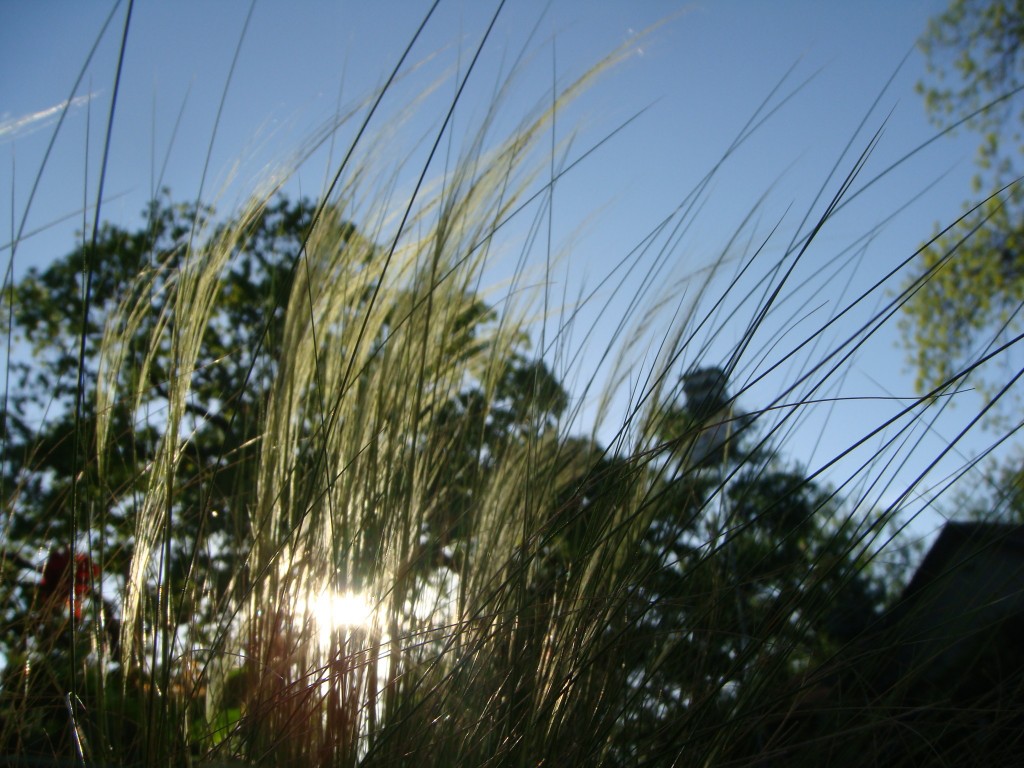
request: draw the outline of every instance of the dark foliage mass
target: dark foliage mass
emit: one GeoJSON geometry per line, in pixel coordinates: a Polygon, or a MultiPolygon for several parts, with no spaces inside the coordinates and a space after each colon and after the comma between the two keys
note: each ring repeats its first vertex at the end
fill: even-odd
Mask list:
{"type": "MultiPolygon", "coordinates": [[[[590,727],[604,739],[604,759],[628,764],[681,750],[696,738],[714,752],[714,721],[727,717],[749,723],[747,737],[729,749],[751,749],[765,737],[762,686],[792,686],[795,675],[856,634],[878,611],[885,591],[861,556],[856,531],[844,527],[835,500],[753,440],[755,419],[735,417],[721,370],[690,374],[687,399],[662,413],[658,450],[643,457],[618,456],[584,438],[554,439],[569,398],[556,377],[521,345],[504,362],[490,392],[471,378],[429,416],[424,448],[444,458],[430,477],[418,553],[411,558],[423,579],[439,571],[461,574],[477,550],[476,508],[511,456],[530,451],[549,466],[530,493],[550,495],[548,518],[534,523],[531,576],[516,609],[532,629],[509,669],[528,670],[536,654],[552,653],[546,633],[559,599],[577,586],[594,553],[621,534],[624,571],[600,644],[604,661],[589,667],[596,710],[590,727]],[[714,374],[713,397],[694,392],[693,382],[714,374]],[[630,498],[633,522],[616,516],[630,498]],[[725,437],[723,422],[742,425],[725,437]]],[[[86,338],[86,377],[93,380],[103,326],[123,299],[138,290],[138,274],[152,271],[151,302],[174,317],[161,292],[191,266],[186,257],[194,223],[213,212],[155,201],[137,232],[105,226],[94,248],[81,248],[20,280],[11,296],[15,334],[31,342],[34,357],[15,363],[20,385],[9,401],[3,477],[14,513],[7,543],[3,651],[8,661],[1,696],[5,752],[72,754],[62,697],[73,688],[81,699],[90,738],[117,745],[114,753],[137,755],[159,670],[140,658],[127,669],[118,657],[120,601],[147,479],[140,469],[152,461],[163,432],[159,419],[140,419],[140,414],[159,412],[174,373],[164,350],[148,348],[161,312],[150,313],[135,332],[121,377],[147,376],[139,403],[114,402],[110,453],[95,457],[95,400],[75,419],[76,354],[83,306],[73,279],[84,257],[97,264],[86,338]]],[[[256,465],[269,388],[281,363],[284,316],[313,212],[311,204],[280,199],[245,224],[233,249],[191,380],[185,440],[165,550],[168,599],[150,596],[186,626],[214,610],[249,558],[256,465]],[[199,577],[205,589],[201,598],[184,586],[199,577]]],[[[456,354],[472,354],[498,316],[472,297],[456,322],[456,354]]],[[[526,704],[533,699],[525,678],[505,694],[526,704]]],[[[340,248],[360,237],[353,225],[338,223],[340,248]]],[[[209,707],[192,708],[193,731],[210,717],[209,707]]],[[[211,241],[233,228],[230,224],[214,228],[211,241]]],[[[210,740],[196,739],[193,750],[210,749],[210,740]]]]}

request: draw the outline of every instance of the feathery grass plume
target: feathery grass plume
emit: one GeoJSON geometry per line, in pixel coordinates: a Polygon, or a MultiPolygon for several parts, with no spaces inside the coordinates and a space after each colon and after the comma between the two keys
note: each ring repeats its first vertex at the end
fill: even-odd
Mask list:
{"type": "MultiPolygon", "coordinates": [[[[143,272],[105,326],[96,393],[98,456],[106,456],[115,437],[108,417],[122,401],[137,415],[156,392],[164,402],[158,446],[141,473],[115,660],[123,671],[121,696],[134,684],[145,694],[136,752],[149,760],[206,751],[280,762],[344,762],[393,753],[395,738],[422,707],[452,704],[449,685],[466,681],[485,698],[536,687],[564,700],[565,671],[534,667],[541,646],[566,635],[551,616],[522,619],[523,611],[535,611],[538,536],[556,512],[550,508],[560,448],[555,428],[530,426],[539,415],[519,414],[523,430],[506,445],[488,444],[478,431],[507,388],[524,338],[523,321],[507,310],[499,320],[478,296],[478,285],[496,233],[515,212],[537,175],[535,146],[545,126],[615,55],[581,77],[494,148],[485,148],[493,111],[468,149],[440,181],[403,203],[389,193],[375,204],[373,241],[358,233],[345,217],[375,169],[369,156],[353,155],[334,197],[320,204],[291,267],[290,288],[278,307],[280,336],[259,350],[235,349],[228,353],[270,358],[247,385],[266,390],[246,434],[255,450],[223,455],[207,475],[179,472],[202,425],[190,403],[193,374],[223,365],[224,359],[200,359],[204,341],[216,334],[233,254],[243,248],[272,201],[256,197],[228,228],[209,229],[199,220],[171,263],[143,272]],[[219,545],[202,533],[218,509],[203,508],[194,541],[180,540],[182,484],[214,484],[225,466],[251,479],[224,507],[245,519],[244,568],[220,595],[196,567],[195,551],[219,545]],[[469,449],[496,467],[491,477],[469,466],[473,513],[451,521],[439,506],[451,455],[469,449]],[[441,419],[469,386],[481,404],[483,421],[441,419]],[[343,594],[370,607],[358,627],[324,613],[343,594]],[[534,638],[511,683],[493,675],[525,635],[534,638]],[[436,559],[451,558],[448,541],[461,548],[459,572],[443,576],[436,559]],[[429,599],[452,635],[417,618],[429,599]],[[174,560],[185,562],[185,583],[170,575],[174,560]],[[142,327],[146,349],[129,354],[142,327]]],[[[591,633],[603,625],[607,608],[589,609],[591,633]]],[[[232,413],[233,392],[222,392],[220,421],[232,413]]],[[[535,388],[537,375],[516,383],[535,388]]],[[[488,726],[494,740],[510,739],[488,726]]]]}

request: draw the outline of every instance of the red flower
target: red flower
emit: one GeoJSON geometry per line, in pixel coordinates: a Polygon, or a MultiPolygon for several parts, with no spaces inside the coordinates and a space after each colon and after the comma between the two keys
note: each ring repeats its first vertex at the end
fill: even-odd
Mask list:
{"type": "Polygon", "coordinates": [[[99,565],[93,563],[87,554],[81,553],[75,555],[73,573],[71,568],[72,558],[67,549],[52,551],[43,567],[39,591],[45,602],[51,600],[60,595],[66,605],[71,604],[71,590],[74,594],[74,617],[79,621],[82,617],[82,603],[90,592],[92,581],[100,577],[101,570],[99,565]]]}

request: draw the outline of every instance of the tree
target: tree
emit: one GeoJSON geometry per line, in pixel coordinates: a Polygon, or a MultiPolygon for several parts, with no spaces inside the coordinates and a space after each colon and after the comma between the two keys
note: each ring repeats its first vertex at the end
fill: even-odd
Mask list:
{"type": "MultiPolygon", "coordinates": [[[[918,85],[932,119],[942,127],[964,119],[968,128],[980,134],[975,191],[987,197],[1009,184],[1008,189],[986,200],[923,253],[921,265],[911,280],[926,279],[922,286],[906,303],[906,343],[916,370],[919,390],[928,391],[965,368],[988,351],[1024,330],[1024,189],[1016,180],[1023,170],[1020,155],[1024,145],[1024,111],[1019,93],[1024,84],[1024,3],[1019,0],[954,0],[947,10],[932,20],[920,45],[927,56],[930,79],[918,85]]],[[[990,397],[1003,385],[990,366],[971,379],[990,397]]]]}
{"type": "Polygon", "coordinates": [[[452,280],[444,257],[463,262],[469,246],[442,230],[403,263],[397,246],[376,245],[330,206],[315,227],[313,205],[279,199],[225,222],[203,207],[172,205],[166,196],[149,207],[138,231],[105,225],[95,242],[23,277],[6,300],[15,333],[33,347],[33,359],[12,362],[18,388],[9,394],[2,473],[10,516],[5,543],[2,650],[10,662],[0,687],[0,749],[38,755],[71,754],[80,735],[111,761],[151,763],[208,754],[342,762],[364,732],[373,731],[365,763],[391,764],[427,752],[513,761],[545,755],[553,762],[630,761],[692,747],[709,756],[756,752],[767,689],[851,634],[878,603],[880,589],[832,496],[780,461],[755,434],[755,419],[736,410],[724,371],[708,368],[684,382],[685,401],[654,408],[651,448],[618,454],[561,428],[570,397],[544,362],[529,356],[524,337],[474,294],[475,279],[452,280]],[[370,583],[393,607],[372,630],[325,626],[311,602],[324,587],[354,589],[370,583]],[[456,615],[423,627],[409,605],[447,583],[456,615]],[[76,421],[78,344],[83,338],[89,395],[76,421]],[[87,323],[77,278],[84,259],[94,265],[87,323]],[[727,716],[741,725],[727,750],[713,726],[727,716]],[[593,740],[555,739],[551,729],[592,734],[593,740]],[[69,731],[68,706],[83,705],[69,731]]]}
{"type": "Polygon", "coordinates": [[[881,612],[888,590],[884,574],[871,565],[862,532],[843,511],[840,500],[785,462],[758,433],[756,418],[740,411],[728,394],[726,373],[716,367],[694,371],[683,378],[684,403],[670,403],[660,410],[657,430],[663,457],[653,463],[647,502],[651,522],[639,545],[625,628],[617,627],[616,649],[625,666],[624,683],[636,702],[621,723],[620,758],[626,765],[683,753],[709,763],[737,761],[762,753],[771,737],[778,692],[794,686],[802,673],[827,659],[834,649],[856,637],[881,612]],[[736,726],[723,737],[723,722],[736,726]]]}
{"type": "MultiPolygon", "coordinates": [[[[166,192],[146,209],[141,227],[133,230],[105,224],[94,239],[44,267],[30,269],[2,300],[15,341],[29,345],[31,355],[10,360],[13,383],[3,415],[2,477],[6,507],[1,651],[9,663],[0,694],[0,743],[43,753],[53,724],[25,713],[50,712],[62,723],[61,691],[75,689],[74,675],[110,673],[103,660],[116,660],[124,593],[140,538],[139,518],[150,514],[151,479],[167,445],[169,424],[179,433],[171,485],[158,553],[143,580],[155,616],[167,618],[163,666],[172,663],[167,641],[186,623],[190,632],[224,632],[216,620],[226,590],[243,579],[256,531],[264,440],[282,366],[296,364],[286,345],[295,341],[296,305],[323,288],[309,277],[318,269],[334,271],[319,277],[342,285],[351,301],[318,329],[320,349],[346,361],[357,328],[378,292],[384,254],[331,206],[324,210],[313,236],[314,204],[280,197],[228,221],[218,221],[211,207],[172,203],[166,192]],[[192,328],[200,328],[189,366],[181,367],[181,350],[192,328]],[[77,414],[79,342],[88,391],[77,414]],[[81,278],[84,263],[92,265],[87,312],[81,278]],[[171,413],[184,380],[187,392],[178,421],[171,413]],[[352,255],[332,261],[340,248],[352,255]]],[[[419,572],[451,567],[474,486],[464,477],[485,472],[506,443],[548,429],[566,405],[566,395],[542,362],[529,361],[520,338],[492,372],[497,398],[483,396],[481,379],[458,378],[452,390],[429,394],[423,405],[435,427],[425,431],[451,459],[432,479],[436,503],[422,532],[423,550],[409,557],[419,572]]],[[[497,314],[473,295],[463,294],[445,306],[443,359],[456,362],[480,355],[492,336],[497,314]]],[[[423,304],[412,286],[391,301],[366,342],[367,360],[349,376],[356,383],[386,350],[387,341],[423,304]]],[[[307,414],[294,427],[308,438],[331,419],[331,402],[321,402],[319,424],[307,414]]],[[[158,664],[143,661],[135,648],[130,665],[155,676],[158,664]]],[[[139,635],[156,632],[156,622],[140,626],[139,635]]],[[[293,459],[308,471],[316,460],[293,459]]],[[[301,524],[294,518],[281,521],[285,527],[301,524]]],[[[298,398],[325,397],[302,391],[298,398]]]]}
{"type": "MultiPolygon", "coordinates": [[[[15,388],[8,392],[4,417],[3,478],[8,515],[5,541],[6,557],[22,566],[6,597],[2,649],[9,662],[4,690],[7,713],[38,710],[39,688],[50,678],[60,689],[75,688],[72,661],[83,662],[101,644],[101,658],[113,659],[120,635],[114,590],[123,589],[148,478],[145,468],[153,462],[165,429],[169,380],[183,372],[171,371],[168,349],[149,349],[164,323],[176,323],[171,287],[190,267],[193,240],[221,237],[232,225],[213,225],[211,208],[172,204],[166,194],[146,209],[142,226],[132,231],[105,224],[94,240],[43,268],[31,268],[4,298],[4,314],[13,321],[12,336],[30,346],[33,355],[10,360],[15,388]],[[87,594],[75,579],[74,623],[59,622],[59,611],[48,611],[58,625],[44,632],[38,621],[47,588],[49,563],[73,550],[76,561],[95,562],[93,604],[83,607],[87,594]],[[109,324],[126,301],[144,302],[146,290],[152,311],[141,315],[122,353],[128,361],[108,384],[123,392],[140,392],[139,400],[115,399],[102,411],[97,392],[109,324]],[[89,388],[76,415],[79,340],[83,343],[83,379],[89,388]],[[87,314],[80,276],[85,263],[92,264],[87,314]],[[50,551],[40,580],[33,575],[32,557],[50,551]],[[22,661],[36,673],[12,683],[22,661]],[[38,697],[20,701],[10,699],[19,689],[38,697]],[[39,652],[48,653],[49,674],[39,663],[39,652]]],[[[253,439],[281,333],[282,302],[287,300],[293,263],[313,213],[310,203],[279,200],[249,221],[247,233],[225,273],[214,321],[202,341],[202,366],[186,373],[193,393],[187,404],[192,431],[182,460],[179,486],[173,500],[173,537],[168,540],[167,583],[181,596],[187,573],[203,572],[203,589],[217,591],[232,577],[245,550],[244,489],[251,486],[253,439]]],[[[11,717],[4,735],[30,749],[31,719],[11,717]]]]}

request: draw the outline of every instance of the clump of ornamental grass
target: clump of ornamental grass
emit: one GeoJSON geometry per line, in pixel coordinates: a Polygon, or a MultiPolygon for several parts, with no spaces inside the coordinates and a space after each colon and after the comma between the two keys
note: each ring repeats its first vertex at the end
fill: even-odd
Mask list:
{"type": "MultiPolygon", "coordinates": [[[[433,167],[399,170],[420,181],[403,197],[376,159],[387,155],[388,137],[357,138],[328,191],[301,211],[280,204],[274,183],[223,220],[198,207],[151,213],[152,257],[109,304],[83,307],[103,320],[86,325],[70,440],[79,459],[69,501],[74,523],[64,544],[110,578],[67,576],[63,593],[40,590],[25,614],[23,653],[7,670],[0,733],[5,750],[87,764],[418,765],[714,765],[919,760],[936,748],[966,749],[975,712],[956,713],[940,733],[926,715],[906,719],[896,687],[852,693],[887,650],[863,642],[892,586],[879,562],[900,505],[875,507],[879,462],[868,459],[836,490],[785,462],[785,440],[802,409],[827,396],[855,348],[877,331],[906,298],[891,295],[862,328],[835,342],[827,336],[831,321],[796,340],[764,334],[765,319],[787,308],[790,274],[862,174],[872,146],[829,183],[835,197],[775,262],[745,243],[751,231],[746,220],[713,268],[654,293],[677,228],[694,220],[713,171],[608,279],[641,278],[626,319],[598,354],[615,361],[601,413],[625,390],[626,406],[612,431],[582,422],[581,396],[561,388],[571,372],[549,362],[577,354],[576,306],[558,307],[526,287],[551,280],[553,253],[538,267],[522,258],[505,286],[486,286],[488,267],[510,246],[505,234],[528,216],[542,223],[559,148],[544,146],[551,120],[616,57],[610,57],[523,120],[504,140],[491,139],[493,112],[437,178],[433,167]],[[288,226],[296,237],[272,265],[247,336],[224,322],[247,306],[235,268],[268,234],[288,226]],[[710,340],[727,322],[743,329],[726,359],[709,359],[710,340]],[[740,400],[764,379],[779,393],[770,403],[740,400]]],[[[9,489],[11,507],[24,504],[34,489],[25,481],[9,489]]],[[[842,306],[855,308],[885,289],[882,282],[842,306]]],[[[900,416],[906,429],[929,402],[924,398],[900,416]]],[[[987,715],[1008,722],[1012,715],[996,700],[987,715]]]]}

